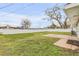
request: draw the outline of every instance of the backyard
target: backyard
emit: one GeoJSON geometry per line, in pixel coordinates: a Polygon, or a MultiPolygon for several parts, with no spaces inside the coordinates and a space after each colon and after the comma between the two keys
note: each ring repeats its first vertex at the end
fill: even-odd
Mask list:
{"type": "Polygon", "coordinates": [[[60,39],[56,38],[52,38],[43,36],[43,35],[50,34],[61,34],[70,35],[70,33],[68,32],[37,32],[33,33],[29,33],[15,34],[3,34],[5,35],[0,34],[0,55],[5,55],[3,56],[7,55],[10,56],[8,55],[12,56],[10,55],[15,56],[56,56],[65,55],[63,56],[68,55],[68,56],[71,55],[77,55],[75,56],[79,55],[79,53],[76,52],[71,50],[62,48],[54,45],[53,43],[54,43],[58,40],[60,39]]]}

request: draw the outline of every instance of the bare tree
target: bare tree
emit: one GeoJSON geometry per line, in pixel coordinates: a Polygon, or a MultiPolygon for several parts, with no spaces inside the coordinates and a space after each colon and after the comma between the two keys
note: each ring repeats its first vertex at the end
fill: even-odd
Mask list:
{"type": "Polygon", "coordinates": [[[66,17],[64,21],[63,28],[68,28],[70,25],[67,24],[68,17],[66,17]]]}
{"type": "Polygon", "coordinates": [[[23,19],[21,24],[23,29],[28,29],[31,25],[31,23],[28,19],[24,19],[24,21],[23,19]]]}
{"type": "Polygon", "coordinates": [[[63,22],[61,22],[63,16],[61,11],[63,11],[63,9],[59,8],[61,7],[56,6],[55,7],[47,9],[45,12],[45,13],[48,17],[50,21],[53,21],[51,22],[55,24],[53,20],[57,21],[60,26],[60,28],[67,28],[67,19],[69,18],[65,17],[63,22]]]}
{"type": "Polygon", "coordinates": [[[51,25],[46,28],[56,28],[57,27],[53,22],[51,25]]]}

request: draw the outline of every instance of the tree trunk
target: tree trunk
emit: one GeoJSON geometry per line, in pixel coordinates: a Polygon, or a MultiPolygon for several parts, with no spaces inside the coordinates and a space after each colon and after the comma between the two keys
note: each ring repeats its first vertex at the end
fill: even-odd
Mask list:
{"type": "Polygon", "coordinates": [[[64,28],[62,26],[62,23],[57,19],[56,19],[60,26],[60,28],[64,28]]]}
{"type": "Polygon", "coordinates": [[[63,27],[66,28],[67,28],[67,20],[68,18],[66,16],[63,27]]]}

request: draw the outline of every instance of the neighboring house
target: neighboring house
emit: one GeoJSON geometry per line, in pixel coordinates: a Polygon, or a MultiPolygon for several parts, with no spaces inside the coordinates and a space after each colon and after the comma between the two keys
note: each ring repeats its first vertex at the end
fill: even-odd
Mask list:
{"type": "Polygon", "coordinates": [[[64,9],[65,11],[65,12],[70,20],[71,24],[71,29],[75,29],[74,30],[78,35],[79,37],[79,3],[69,3],[67,4],[66,4],[64,9]]]}
{"type": "Polygon", "coordinates": [[[21,27],[19,26],[6,24],[0,24],[0,29],[21,29],[21,27]]]}

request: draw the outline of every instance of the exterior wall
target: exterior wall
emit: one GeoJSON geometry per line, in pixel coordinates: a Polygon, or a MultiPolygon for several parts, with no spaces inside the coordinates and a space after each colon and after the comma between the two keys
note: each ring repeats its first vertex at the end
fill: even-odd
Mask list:
{"type": "Polygon", "coordinates": [[[78,23],[78,26],[75,26],[76,23],[78,21],[78,18],[79,18],[79,4],[77,4],[77,5],[76,4],[70,4],[69,6],[66,6],[66,8],[64,9],[66,14],[66,13],[71,22],[71,27],[74,28],[79,37],[79,23],[78,23]],[[74,17],[75,15],[77,15],[77,17],[74,17]],[[75,5],[76,5],[76,6],[75,5]]]}
{"type": "Polygon", "coordinates": [[[65,9],[65,11],[70,20],[73,20],[73,16],[75,15],[79,15],[79,6],[71,8],[68,9],[65,9]]]}

